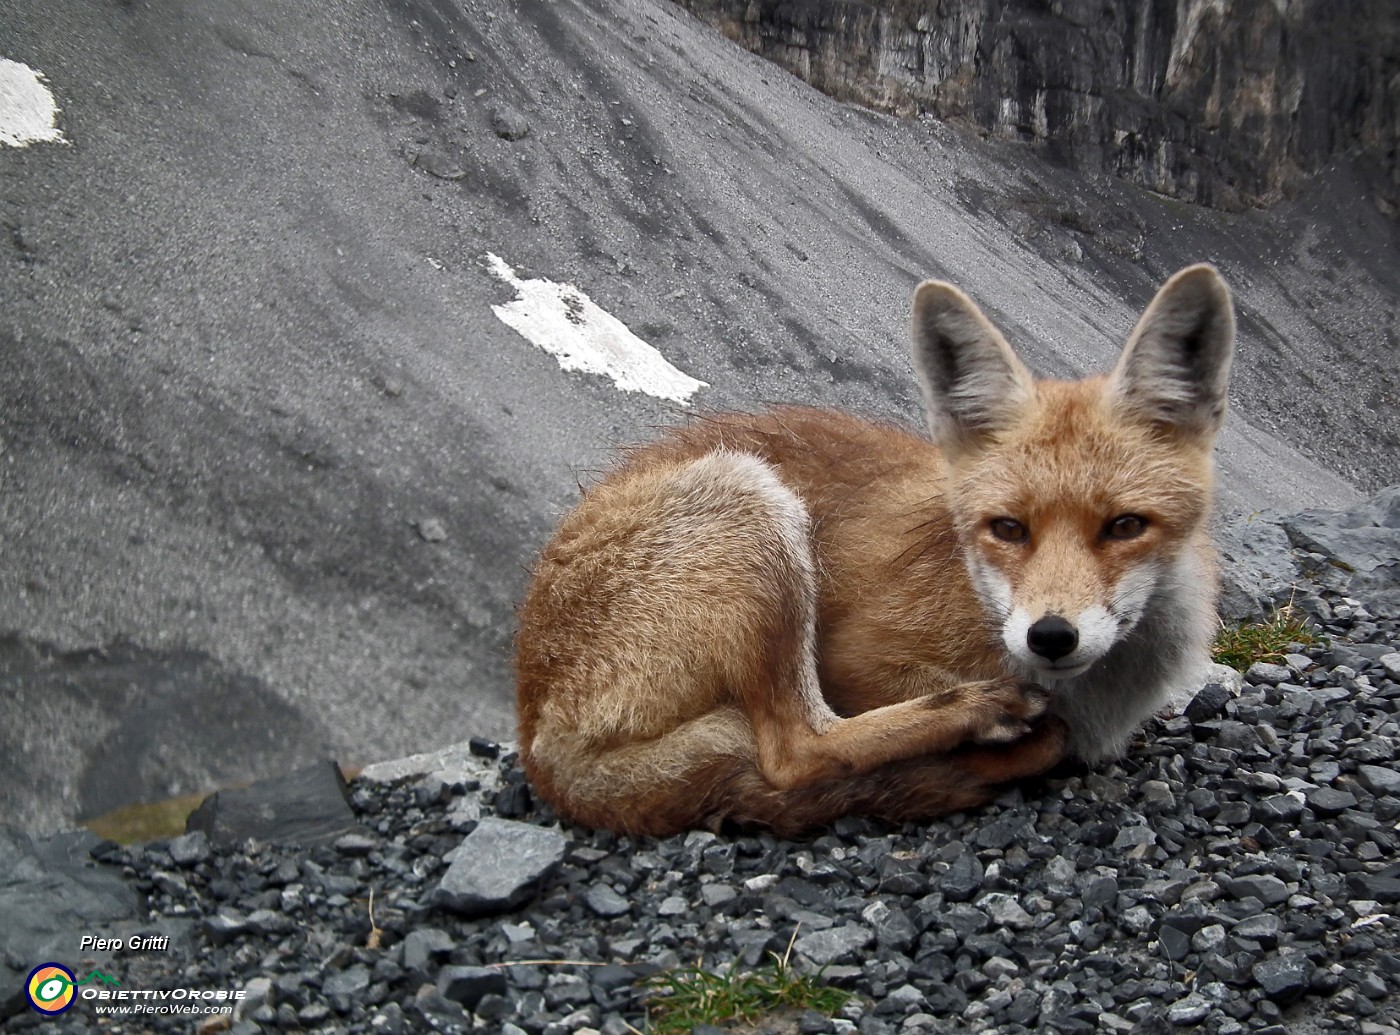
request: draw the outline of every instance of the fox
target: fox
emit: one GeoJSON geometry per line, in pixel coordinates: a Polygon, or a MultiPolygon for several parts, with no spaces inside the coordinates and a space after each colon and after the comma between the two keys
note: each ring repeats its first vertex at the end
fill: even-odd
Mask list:
{"type": "Polygon", "coordinates": [[[1109,372],[1075,380],[1037,380],[977,304],[949,282],[925,280],[911,300],[912,366],[925,403],[929,434],[833,410],[794,406],[703,417],[629,450],[563,519],[534,566],[518,616],[516,658],[519,755],[532,789],[566,821],[634,836],[664,836],[688,829],[755,828],[793,837],[854,814],[892,823],[927,820],[987,804],[1009,784],[1043,775],[1069,759],[1094,764],[1121,755],[1134,731],[1173,695],[1199,685],[1216,622],[1216,562],[1209,533],[1216,435],[1225,417],[1235,328],[1230,291],[1215,267],[1202,263],[1177,272],[1157,290],[1109,372]]]}

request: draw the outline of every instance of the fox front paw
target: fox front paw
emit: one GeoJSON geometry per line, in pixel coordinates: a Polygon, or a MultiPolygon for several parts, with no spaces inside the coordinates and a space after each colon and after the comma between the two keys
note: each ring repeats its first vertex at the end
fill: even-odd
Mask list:
{"type": "Polygon", "coordinates": [[[981,684],[981,692],[970,694],[972,710],[968,739],[972,743],[988,745],[1005,744],[1018,740],[1031,732],[1033,723],[1044,715],[1049,705],[1049,693],[1038,685],[1008,678],[981,684]]]}

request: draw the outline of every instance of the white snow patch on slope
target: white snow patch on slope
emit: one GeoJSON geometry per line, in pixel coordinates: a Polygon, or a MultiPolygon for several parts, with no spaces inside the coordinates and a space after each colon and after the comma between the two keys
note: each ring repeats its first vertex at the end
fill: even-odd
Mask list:
{"type": "Polygon", "coordinates": [[[58,106],[41,73],[24,64],[0,57],[0,145],[24,147],[34,143],[64,142],[64,138],[57,125],[58,106]]]}
{"type": "Polygon", "coordinates": [[[629,330],[622,322],[598,306],[577,287],[544,279],[520,280],[511,266],[493,253],[486,256],[492,274],[515,287],[518,296],[507,304],[491,306],[496,316],[535,345],[554,356],[564,370],[607,375],[622,391],[637,391],[683,404],[699,389],[709,385],[687,375],[671,365],[659,351],[629,330]]]}

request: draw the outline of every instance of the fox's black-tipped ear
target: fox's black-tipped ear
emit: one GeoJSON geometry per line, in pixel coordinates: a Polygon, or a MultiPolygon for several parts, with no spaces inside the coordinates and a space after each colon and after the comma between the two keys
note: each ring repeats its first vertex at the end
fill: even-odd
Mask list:
{"type": "Polygon", "coordinates": [[[1229,290],[1214,267],[1201,263],[1178,272],[1162,286],[1136,325],[1109,380],[1110,397],[1125,410],[1171,430],[1192,437],[1209,439],[1218,431],[1226,414],[1228,378],[1233,352],[1235,323],[1229,290]]]}
{"type": "Polygon", "coordinates": [[[1008,425],[1034,395],[1033,377],[981,310],[962,292],[946,282],[927,281],[919,285],[913,299],[912,324],[912,360],[925,397],[929,425],[936,442],[946,450],[955,452],[977,447],[978,442],[1008,425]]]}

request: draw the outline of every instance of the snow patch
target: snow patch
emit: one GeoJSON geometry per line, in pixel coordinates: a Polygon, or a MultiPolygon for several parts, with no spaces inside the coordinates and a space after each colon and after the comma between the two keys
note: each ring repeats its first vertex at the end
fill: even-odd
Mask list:
{"type": "Polygon", "coordinates": [[[0,57],[0,145],[24,147],[34,143],[66,142],[56,123],[59,109],[42,73],[24,64],[0,57]]]}
{"type": "Polygon", "coordinates": [[[655,397],[684,404],[707,383],[688,376],[670,364],[658,350],[631,332],[622,322],[595,304],[587,295],[571,284],[561,284],[545,279],[520,280],[510,265],[493,253],[485,256],[492,274],[516,288],[517,298],[505,304],[491,306],[496,317],[534,344],[554,356],[564,370],[607,375],[623,391],[645,392],[655,397]]]}

